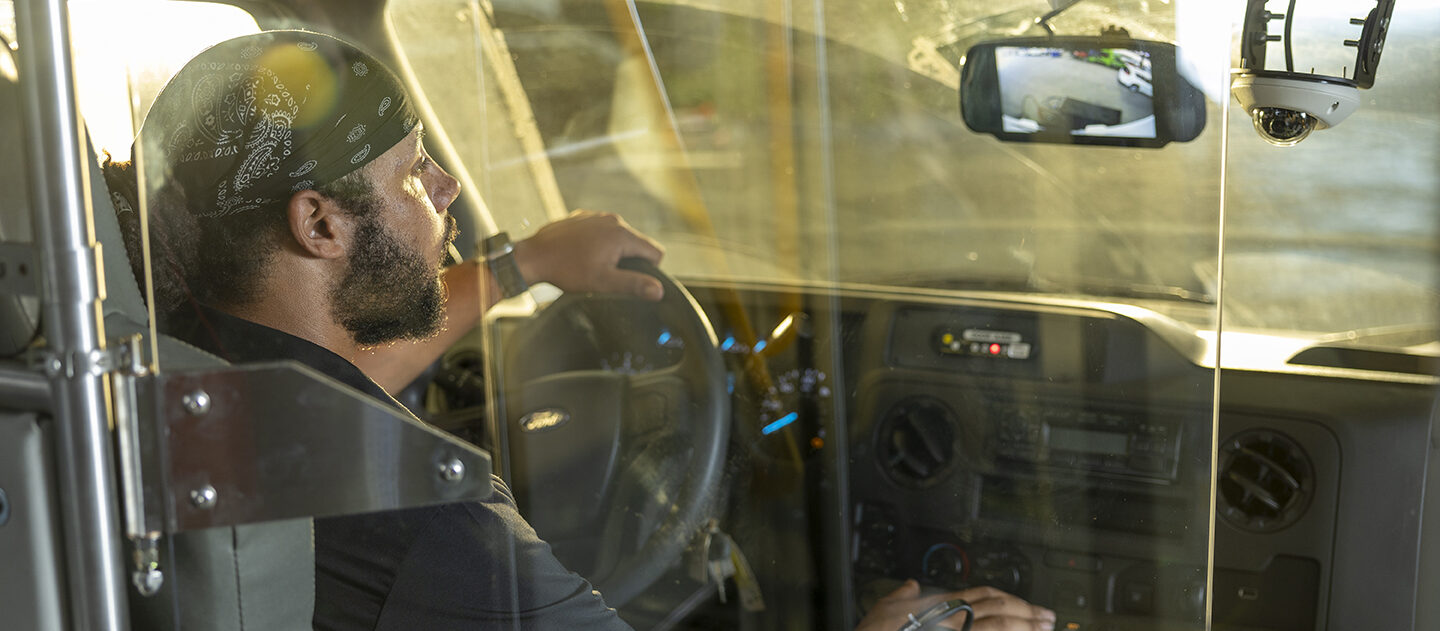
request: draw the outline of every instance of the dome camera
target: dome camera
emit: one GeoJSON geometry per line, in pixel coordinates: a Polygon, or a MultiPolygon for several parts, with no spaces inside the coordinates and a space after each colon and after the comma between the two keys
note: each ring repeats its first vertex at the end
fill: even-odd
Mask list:
{"type": "Polygon", "coordinates": [[[1306,138],[1312,131],[1334,127],[1360,107],[1359,89],[1352,82],[1332,77],[1267,72],[1238,74],[1232,81],[1232,92],[1242,108],[1252,117],[1256,131],[1266,142],[1278,146],[1291,146],[1306,138]]]}
{"type": "Polygon", "coordinates": [[[1360,28],[1357,38],[1343,40],[1342,45],[1356,49],[1354,65],[1342,67],[1341,77],[1321,74],[1296,72],[1292,34],[1297,1],[1290,0],[1284,13],[1271,12],[1267,7],[1268,0],[1248,0],[1241,43],[1241,68],[1235,71],[1231,84],[1233,94],[1245,112],[1251,116],[1257,133],[1268,143],[1278,146],[1293,146],[1313,132],[1336,126],[1360,107],[1359,90],[1373,87],[1395,0],[1375,0],[1375,6],[1362,18],[1350,18],[1349,25],[1360,28]],[[1267,47],[1275,42],[1283,48],[1284,71],[1267,69],[1267,47]],[[1272,34],[1269,29],[1272,22],[1283,22],[1283,34],[1272,34]]]}
{"type": "Polygon", "coordinates": [[[1265,141],[1278,146],[1291,146],[1306,138],[1317,127],[1318,118],[1301,111],[1276,107],[1260,107],[1250,111],[1256,131],[1265,141]]]}

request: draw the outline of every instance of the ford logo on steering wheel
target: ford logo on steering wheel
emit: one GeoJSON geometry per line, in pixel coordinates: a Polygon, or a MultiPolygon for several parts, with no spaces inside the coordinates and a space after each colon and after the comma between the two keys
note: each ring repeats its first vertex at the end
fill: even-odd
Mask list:
{"type": "Polygon", "coordinates": [[[567,423],[570,419],[569,413],[561,409],[553,408],[545,408],[531,413],[521,418],[519,423],[522,430],[528,433],[533,433],[553,429],[567,423]]]}

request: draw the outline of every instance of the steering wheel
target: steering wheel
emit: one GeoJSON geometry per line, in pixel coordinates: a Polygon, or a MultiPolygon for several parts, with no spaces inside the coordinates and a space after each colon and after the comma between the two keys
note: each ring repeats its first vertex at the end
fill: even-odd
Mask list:
{"type": "Polygon", "coordinates": [[[566,566],[593,581],[612,608],[625,604],[665,573],[710,516],[723,473],[730,418],[727,372],[708,318],[687,290],[646,260],[626,258],[619,267],[654,275],[664,286],[664,298],[658,303],[626,296],[567,293],[524,324],[504,344],[500,409],[509,451],[510,481],[523,514],[566,566]]]}

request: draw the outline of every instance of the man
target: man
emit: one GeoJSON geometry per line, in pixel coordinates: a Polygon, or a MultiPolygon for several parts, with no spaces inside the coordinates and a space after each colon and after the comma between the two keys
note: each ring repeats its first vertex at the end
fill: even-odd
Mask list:
{"type": "MultiPolygon", "coordinates": [[[[393,403],[385,388],[398,385],[472,324],[496,294],[490,272],[471,262],[443,271],[444,251],[457,232],[446,208],[458,197],[459,183],[431,160],[423,145],[423,129],[398,80],[381,62],[337,39],[304,31],[281,31],[242,37],[219,44],[196,57],[160,92],[136,143],[159,227],[162,267],[180,272],[161,294],[171,332],[232,362],[295,359],[380,400],[393,403]]],[[[564,569],[518,514],[506,485],[498,479],[491,500],[315,520],[315,629],[447,629],[452,628],[627,629],[587,581],[564,569]]],[[[663,251],[611,214],[576,213],[516,245],[515,264],[526,280],[551,282],[564,290],[623,291],[658,300],[661,288],[653,279],[615,268],[619,259],[634,255],[658,262],[663,251]]],[[[998,591],[966,591],[981,618],[974,629],[1036,629],[1053,627],[1053,614],[998,591]]],[[[894,629],[942,595],[922,598],[913,582],[881,601],[862,628],[894,629]]]]}

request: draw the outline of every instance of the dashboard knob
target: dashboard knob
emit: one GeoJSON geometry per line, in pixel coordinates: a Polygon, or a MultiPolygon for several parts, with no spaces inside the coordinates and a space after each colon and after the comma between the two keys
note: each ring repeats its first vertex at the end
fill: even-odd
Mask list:
{"type": "Polygon", "coordinates": [[[1018,591],[1023,580],[1023,576],[1020,567],[1011,563],[1003,563],[997,566],[985,570],[982,577],[982,582],[986,584],[1008,592],[1018,591]]]}
{"type": "Polygon", "coordinates": [[[987,585],[1012,593],[1023,594],[1027,589],[1029,580],[1030,564],[1027,558],[1017,551],[1001,549],[991,550],[978,554],[974,560],[971,583],[987,585]]]}
{"type": "Polygon", "coordinates": [[[922,572],[928,584],[954,589],[963,588],[970,572],[969,561],[963,549],[953,544],[943,543],[934,545],[927,551],[922,560],[922,572]]]}

